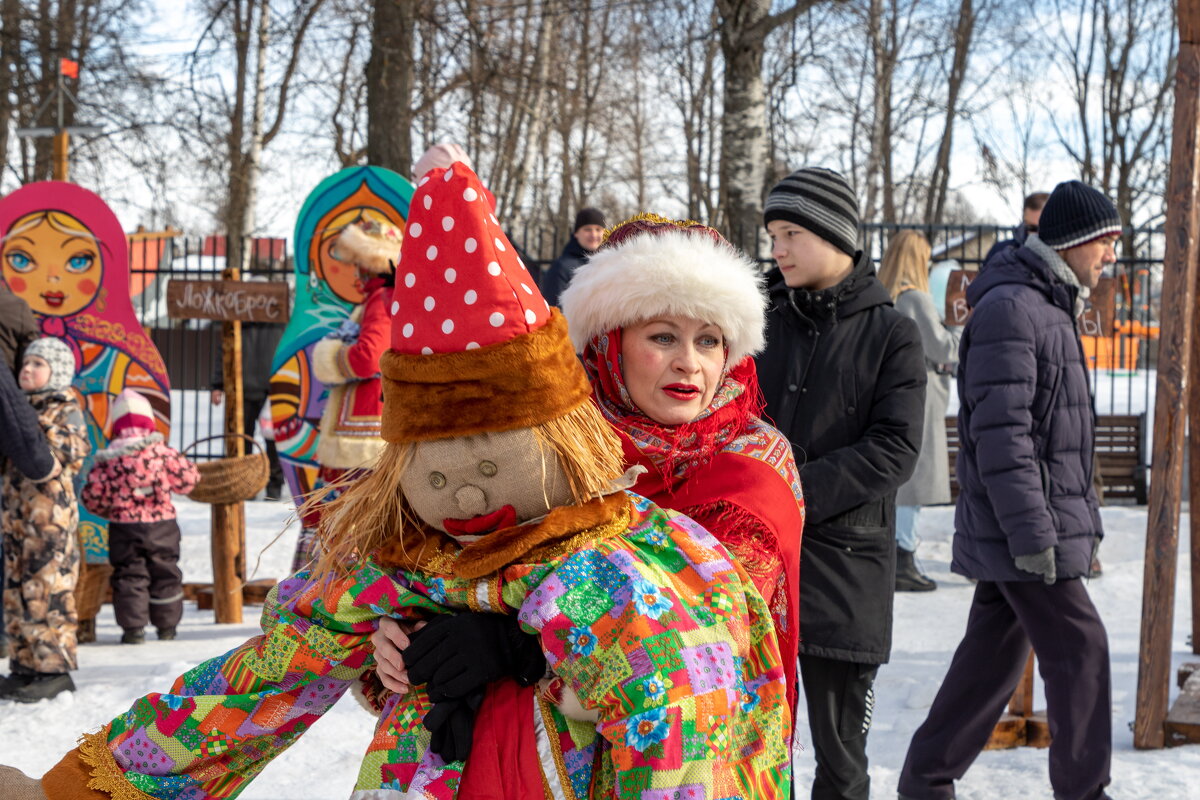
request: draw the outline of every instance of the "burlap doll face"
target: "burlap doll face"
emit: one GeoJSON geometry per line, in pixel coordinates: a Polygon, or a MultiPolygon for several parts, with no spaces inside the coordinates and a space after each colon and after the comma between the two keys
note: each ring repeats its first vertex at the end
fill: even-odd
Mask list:
{"type": "Polygon", "coordinates": [[[411,461],[401,476],[401,488],[411,507],[424,522],[465,542],[474,541],[489,532],[543,516],[552,508],[573,503],[568,479],[558,458],[552,450],[541,446],[532,430],[520,429],[416,443],[411,461]]]}

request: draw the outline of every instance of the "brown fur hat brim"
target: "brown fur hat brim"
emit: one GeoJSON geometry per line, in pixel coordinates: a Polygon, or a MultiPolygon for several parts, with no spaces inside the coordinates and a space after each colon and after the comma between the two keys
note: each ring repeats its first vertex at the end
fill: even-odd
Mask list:
{"type": "Polygon", "coordinates": [[[389,349],[381,359],[384,401],[381,437],[393,443],[433,440],[532,427],[559,418],[588,400],[592,390],[568,337],[566,321],[556,309],[552,309],[549,321],[538,329],[503,342],[467,351],[428,355],[404,354],[389,349]]]}

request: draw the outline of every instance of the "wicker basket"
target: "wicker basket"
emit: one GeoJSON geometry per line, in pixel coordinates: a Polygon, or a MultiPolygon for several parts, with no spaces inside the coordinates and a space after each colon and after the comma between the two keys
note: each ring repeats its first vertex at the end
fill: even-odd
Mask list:
{"type": "MultiPolygon", "coordinates": [[[[251,499],[266,486],[269,478],[269,463],[266,455],[251,436],[241,435],[243,439],[259,450],[242,456],[220,458],[212,461],[195,463],[202,478],[189,495],[192,500],[213,504],[229,504],[251,499]]],[[[204,442],[233,436],[224,434],[200,439],[185,448],[183,453],[204,442]]]]}
{"type": "Polygon", "coordinates": [[[78,581],[75,590],[75,599],[77,616],[81,620],[91,619],[97,616],[104,602],[105,591],[114,568],[108,563],[83,563],[78,581]]]}

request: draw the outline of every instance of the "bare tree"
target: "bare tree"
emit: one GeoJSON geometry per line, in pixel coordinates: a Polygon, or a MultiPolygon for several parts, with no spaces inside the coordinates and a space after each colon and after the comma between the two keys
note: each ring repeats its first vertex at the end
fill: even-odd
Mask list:
{"type": "Polygon", "coordinates": [[[943,130],[927,191],[924,218],[928,224],[938,225],[942,223],[950,180],[950,160],[955,124],[959,111],[959,101],[966,79],[969,56],[976,26],[977,14],[973,0],[960,0],[957,23],[953,30],[953,53],[947,81],[947,92],[943,130]]]}
{"type": "Polygon", "coordinates": [[[760,227],[766,165],[766,104],[763,80],[763,57],[766,39],[776,28],[793,23],[797,17],[824,0],[799,0],[776,14],[771,14],[771,0],[716,0],[715,6],[719,19],[719,38],[724,59],[723,116],[720,167],[720,211],[718,218],[738,245],[756,238],[760,227]]]}
{"type": "Polygon", "coordinates": [[[1163,212],[1161,202],[1165,178],[1176,50],[1175,17],[1169,0],[1056,0],[1057,19],[1047,29],[1046,37],[1055,63],[1068,82],[1074,114],[1063,116],[1051,99],[1046,111],[1061,145],[1076,164],[1084,181],[1102,188],[1112,196],[1124,220],[1160,218],[1163,212]]]}
{"type": "Polygon", "coordinates": [[[196,127],[189,129],[201,162],[224,172],[224,185],[216,215],[230,242],[232,263],[239,263],[241,241],[256,230],[256,201],[264,151],[281,132],[292,101],[293,83],[304,55],[305,38],[326,0],[293,0],[282,9],[268,0],[207,0],[205,26],[188,61],[190,108],[196,127]],[[232,54],[232,86],[227,85],[225,68],[219,67],[232,54]]]}

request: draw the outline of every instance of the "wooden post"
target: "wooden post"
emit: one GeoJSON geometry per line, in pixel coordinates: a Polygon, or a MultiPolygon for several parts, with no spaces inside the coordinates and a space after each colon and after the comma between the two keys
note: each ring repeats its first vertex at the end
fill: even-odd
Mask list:
{"type": "Polygon", "coordinates": [[[1177,67],[1170,170],[1167,197],[1166,244],[1162,293],[1161,329],[1149,503],[1144,570],[1142,622],[1133,745],[1139,749],[1162,748],[1169,695],[1172,634],[1185,426],[1190,391],[1189,370],[1191,359],[1200,218],[1200,0],[1178,0],[1177,10],[1180,39],[1177,67]]]}
{"type": "MultiPolygon", "coordinates": [[[[214,606],[215,622],[220,623],[241,623],[243,606],[242,590],[245,577],[244,533],[245,529],[244,503],[231,504],[214,504],[212,514],[212,549],[214,606]]],[[[244,430],[242,403],[242,362],[241,321],[234,320],[223,322],[222,351],[225,406],[225,433],[230,434],[226,439],[226,456],[240,456],[244,454],[244,443],[240,436],[244,430]]],[[[224,270],[223,279],[235,281],[239,279],[240,271],[235,265],[224,270]]],[[[242,249],[226,246],[227,258],[242,249]]]]}
{"type": "Polygon", "coordinates": [[[59,181],[69,181],[69,133],[63,129],[58,129],[53,138],[53,179],[59,181]]]}
{"type": "Polygon", "coordinates": [[[1034,676],[1035,654],[1031,651],[1027,659],[1022,677],[1010,701],[1008,709],[1009,713],[1023,717],[1028,717],[1034,714],[1034,676]]]}
{"type": "MultiPolygon", "coordinates": [[[[1188,488],[1190,545],[1192,639],[1192,652],[1200,655],[1200,389],[1194,385],[1200,374],[1200,314],[1193,314],[1192,345],[1190,357],[1189,377],[1193,384],[1188,394],[1188,442],[1189,484],[1188,488]]],[[[1200,296],[1200,287],[1196,290],[1200,296]]]]}

